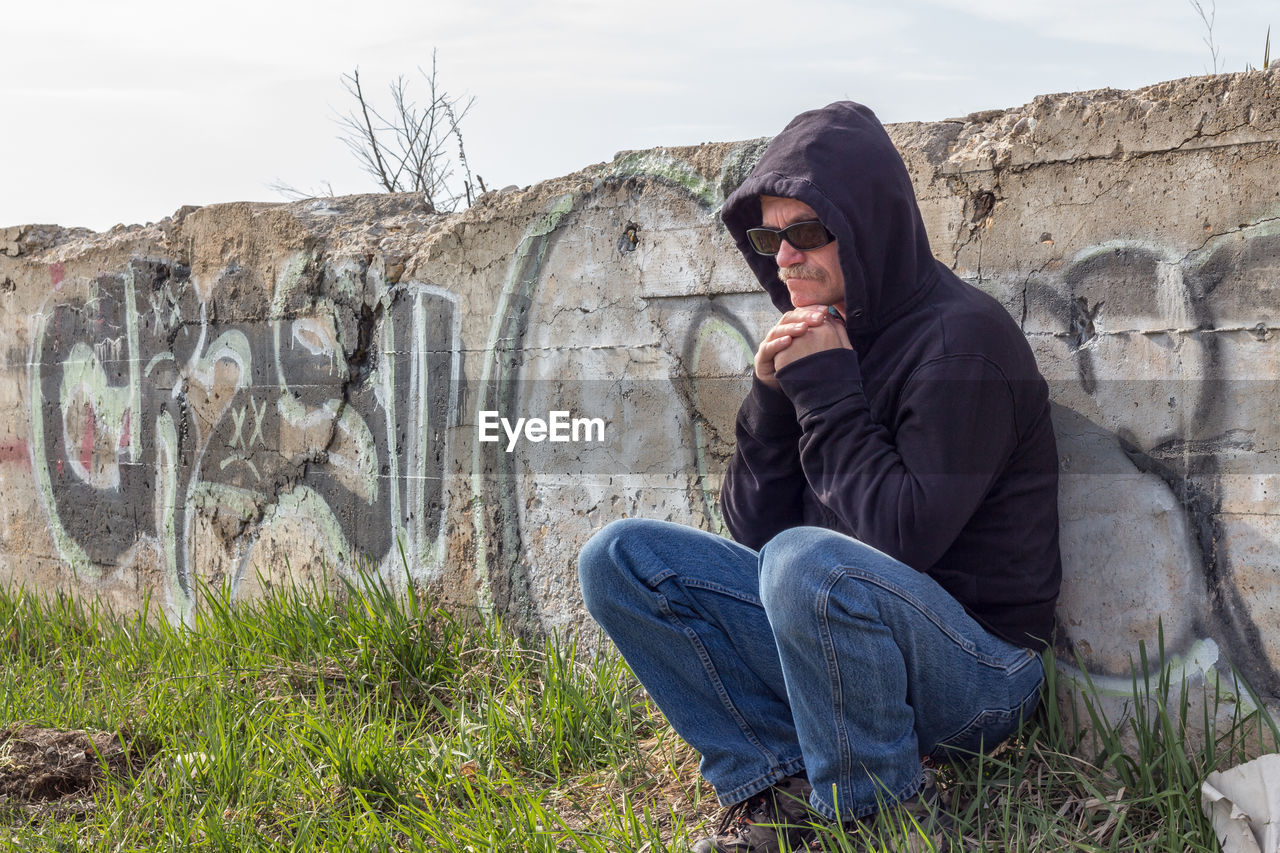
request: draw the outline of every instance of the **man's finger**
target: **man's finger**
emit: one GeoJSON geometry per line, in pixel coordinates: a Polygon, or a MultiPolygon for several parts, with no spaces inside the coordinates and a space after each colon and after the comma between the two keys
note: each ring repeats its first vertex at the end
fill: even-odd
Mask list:
{"type": "Polygon", "coordinates": [[[778,339],[784,336],[794,338],[803,335],[812,327],[807,324],[801,323],[781,323],[769,331],[762,343],[778,339]]]}
{"type": "Polygon", "coordinates": [[[827,320],[829,316],[824,306],[806,306],[805,308],[795,309],[784,314],[778,323],[804,323],[810,326],[819,325],[827,320]]]}
{"type": "Polygon", "coordinates": [[[759,347],[757,357],[767,360],[771,360],[778,353],[790,346],[794,339],[791,335],[783,335],[775,338],[767,339],[759,347]]]}

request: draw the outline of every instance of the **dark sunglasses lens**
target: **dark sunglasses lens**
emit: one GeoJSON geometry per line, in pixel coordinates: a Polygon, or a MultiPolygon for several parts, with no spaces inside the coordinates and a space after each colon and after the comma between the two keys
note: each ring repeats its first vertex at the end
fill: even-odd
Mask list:
{"type": "Polygon", "coordinates": [[[756,252],[766,255],[775,255],[780,248],[781,238],[777,232],[766,229],[748,229],[747,234],[752,246],[756,252]]]}
{"type": "Polygon", "coordinates": [[[825,228],[819,221],[797,223],[784,230],[784,238],[797,250],[806,251],[822,247],[832,240],[825,228]]]}

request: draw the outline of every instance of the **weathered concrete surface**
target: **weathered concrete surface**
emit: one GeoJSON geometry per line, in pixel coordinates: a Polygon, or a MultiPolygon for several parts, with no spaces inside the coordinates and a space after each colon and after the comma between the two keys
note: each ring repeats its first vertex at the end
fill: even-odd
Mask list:
{"type": "MultiPolygon", "coordinates": [[[[43,590],[71,589],[127,610],[148,599],[179,620],[197,606],[198,581],[228,585],[242,597],[279,582],[321,580],[365,560],[399,584],[407,574],[457,606],[476,606],[540,628],[572,628],[583,620],[573,567],[579,546],[609,519],[638,514],[719,529],[715,498],[754,345],[777,317],[720,227],[715,211],[764,147],[758,141],[636,153],[523,191],[486,195],[467,213],[439,217],[405,196],[348,197],[280,205],[230,204],[183,210],[158,224],[93,234],[37,225],[0,230],[0,322],[7,354],[0,372],[0,576],[43,590]],[[605,441],[530,442],[477,441],[483,411],[514,420],[558,412],[605,421],[605,441]]],[[[1159,639],[1196,679],[1236,665],[1265,696],[1280,696],[1280,517],[1277,513],[1277,271],[1280,249],[1280,76],[1257,72],[1171,82],[1146,89],[1045,96],[1021,108],[890,129],[916,184],[937,256],[998,298],[1022,324],[1052,385],[1063,466],[1063,649],[1078,656],[1105,689],[1129,690],[1129,659],[1159,639]]]]}

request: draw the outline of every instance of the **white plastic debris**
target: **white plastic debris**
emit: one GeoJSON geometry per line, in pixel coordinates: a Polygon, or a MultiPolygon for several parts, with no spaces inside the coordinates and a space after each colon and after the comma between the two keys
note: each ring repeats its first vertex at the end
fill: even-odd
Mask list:
{"type": "Polygon", "coordinates": [[[1224,853],[1280,853],[1280,755],[1269,754],[1225,771],[1210,773],[1202,786],[1202,809],[1211,821],[1224,853]]]}
{"type": "Polygon", "coordinates": [[[173,756],[172,760],[175,768],[186,773],[190,777],[197,780],[205,776],[210,770],[212,763],[210,756],[202,752],[192,752],[173,756]]]}

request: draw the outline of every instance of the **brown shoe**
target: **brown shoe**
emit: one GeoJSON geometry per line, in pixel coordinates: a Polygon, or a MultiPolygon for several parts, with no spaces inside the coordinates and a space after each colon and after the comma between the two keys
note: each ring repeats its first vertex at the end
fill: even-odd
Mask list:
{"type": "Polygon", "coordinates": [[[808,797],[812,787],[804,776],[789,776],[771,787],[729,808],[716,834],[698,841],[692,848],[693,853],[778,853],[807,850],[814,839],[813,821],[822,819],[808,807],[808,797]]]}

